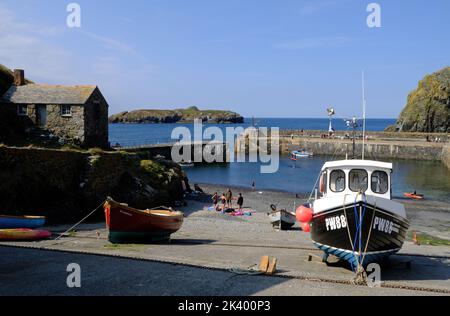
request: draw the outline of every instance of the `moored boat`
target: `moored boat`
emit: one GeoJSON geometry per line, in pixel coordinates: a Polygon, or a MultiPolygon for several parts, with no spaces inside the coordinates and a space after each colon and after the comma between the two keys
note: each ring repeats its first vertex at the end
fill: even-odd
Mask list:
{"type": "Polygon", "coordinates": [[[104,205],[105,215],[107,226],[109,230],[109,240],[113,243],[142,243],[164,241],[170,240],[170,236],[181,228],[183,222],[184,214],[180,212],[161,207],[159,209],[145,210],[141,210],[130,207],[125,204],[119,203],[110,198],[108,198],[104,205]]]}
{"type": "Polygon", "coordinates": [[[0,241],[32,241],[45,239],[50,237],[52,234],[51,232],[43,230],[23,229],[0,229],[0,241]]]}
{"type": "Polygon", "coordinates": [[[297,160],[299,158],[306,158],[314,156],[312,155],[314,154],[305,150],[301,150],[303,151],[295,151],[291,152],[291,160],[297,160]]]}
{"type": "Polygon", "coordinates": [[[315,200],[312,206],[313,214],[311,222],[311,237],[314,244],[325,253],[326,257],[331,254],[350,263],[353,268],[366,265],[373,262],[381,262],[391,255],[399,251],[403,245],[409,225],[404,206],[400,203],[392,201],[391,188],[391,176],[393,167],[391,163],[362,160],[344,160],[325,163],[321,171],[320,186],[322,197],[315,200]]]}
{"type": "Polygon", "coordinates": [[[46,218],[42,216],[14,216],[0,215],[0,229],[9,229],[24,228],[33,229],[42,227],[45,224],[46,218]]]}

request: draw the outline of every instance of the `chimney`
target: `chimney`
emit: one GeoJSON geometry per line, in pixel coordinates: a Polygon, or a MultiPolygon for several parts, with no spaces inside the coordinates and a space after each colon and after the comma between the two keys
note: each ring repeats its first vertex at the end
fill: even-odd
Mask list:
{"type": "Polygon", "coordinates": [[[25,84],[25,81],[24,70],[19,69],[15,69],[14,72],[14,85],[19,86],[21,86],[25,84]]]}

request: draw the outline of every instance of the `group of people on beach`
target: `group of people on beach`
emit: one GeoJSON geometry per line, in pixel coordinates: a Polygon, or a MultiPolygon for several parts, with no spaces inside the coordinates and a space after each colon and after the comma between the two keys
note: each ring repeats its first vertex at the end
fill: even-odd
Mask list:
{"type": "MultiPolygon", "coordinates": [[[[232,209],[233,207],[233,194],[231,190],[227,189],[226,193],[223,193],[220,197],[218,193],[216,191],[212,197],[213,204],[215,210],[224,212],[227,209],[232,209]]],[[[238,211],[242,211],[244,200],[242,193],[239,193],[237,200],[238,211]]]]}

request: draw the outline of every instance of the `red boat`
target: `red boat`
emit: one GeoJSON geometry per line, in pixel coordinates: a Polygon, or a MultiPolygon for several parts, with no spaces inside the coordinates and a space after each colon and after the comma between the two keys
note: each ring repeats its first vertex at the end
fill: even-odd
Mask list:
{"type": "Polygon", "coordinates": [[[404,193],[404,196],[408,198],[418,200],[422,200],[424,199],[424,195],[412,193],[404,193]]]}
{"type": "Polygon", "coordinates": [[[164,207],[159,207],[158,209],[146,210],[139,210],[128,206],[127,204],[119,203],[110,198],[108,198],[104,205],[105,214],[107,226],[109,230],[109,240],[113,243],[138,243],[157,242],[170,240],[170,236],[181,228],[183,222],[184,214],[164,207]]]}

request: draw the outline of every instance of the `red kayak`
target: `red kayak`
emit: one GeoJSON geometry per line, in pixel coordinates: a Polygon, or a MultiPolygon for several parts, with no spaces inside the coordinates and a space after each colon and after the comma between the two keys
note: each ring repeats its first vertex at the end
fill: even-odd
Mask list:
{"type": "Polygon", "coordinates": [[[1,229],[0,232],[0,241],[29,241],[40,240],[48,238],[52,235],[52,233],[48,231],[43,230],[21,229],[1,229]]]}
{"type": "Polygon", "coordinates": [[[404,193],[404,196],[408,198],[418,200],[422,200],[424,199],[424,195],[411,193],[404,193]]]}

